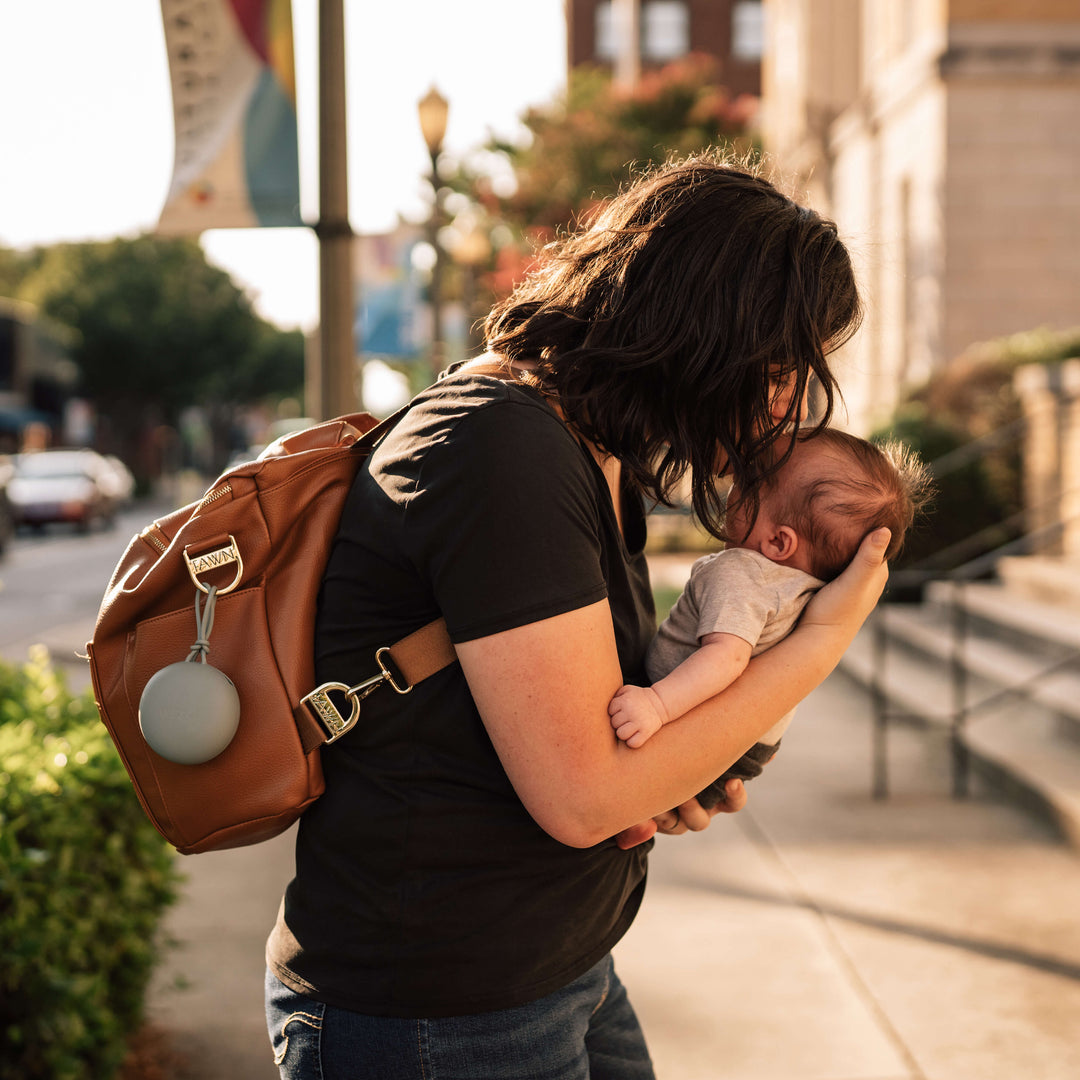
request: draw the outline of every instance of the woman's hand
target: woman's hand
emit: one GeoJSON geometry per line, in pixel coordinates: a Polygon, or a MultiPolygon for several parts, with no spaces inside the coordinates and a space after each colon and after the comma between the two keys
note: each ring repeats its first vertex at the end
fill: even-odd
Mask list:
{"type": "Polygon", "coordinates": [[[880,598],[888,579],[888,567],[883,558],[891,536],[889,529],[881,528],[865,537],[848,567],[833,581],[821,588],[808,604],[799,621],[799,628],[810,626],[840,630],[849,640],[853,638],[880,598]]]}
{"type": "Polygon", "coordinates": [[[716,813],[733,813],[743,809],[747,801],[745,786],[740,779],[731,779],[725,785],[726,799],[709,810],[704,809],[696,799],[692,799],[673,810],[625,830],[616,837],[617,845],[624,850],[637,846],[659,833],[666,835],[679,835],[689,831],[701,831],[708,827],[716,813]]]}

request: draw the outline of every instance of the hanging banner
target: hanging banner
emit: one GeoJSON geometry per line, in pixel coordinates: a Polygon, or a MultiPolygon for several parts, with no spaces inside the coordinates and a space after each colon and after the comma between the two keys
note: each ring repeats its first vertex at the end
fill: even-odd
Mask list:
{"type": "Polygon", "coordinates": [[[172,182],[156,231],[166,235],[188,235],[215,228],[301,225],[291,0],[160,0],[172,87],[175,134],[175,157],[172,182]]]}

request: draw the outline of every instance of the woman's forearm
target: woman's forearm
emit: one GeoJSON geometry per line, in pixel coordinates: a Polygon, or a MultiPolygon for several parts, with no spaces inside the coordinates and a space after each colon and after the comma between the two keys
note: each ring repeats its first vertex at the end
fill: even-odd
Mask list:
{"type": "Polygon", "coordinates": [[[666,726],[638,750],[616,745],[612,757],[604,759],[604,772],[591,781],[608,795],[603,805],[579,808],[585,820],[596,823],[598,833],[608,835],[683,803],[716,779],[783,716],[815,689],[837,665],[851,637],[841,631],[807,627],[796,631],[768,651],[751,660],[744,673],[719,694],[684,714],[677,722],[666,726]]]}
{"type": "Polygon", "coordinates": [[[701,646],[668,674],[653,684],[652,689],[660,698],[667,715],[666,723],[683,715],[694,707],[721,692],[744,671],[750,658],[751,645],[742,638],[726,633],[711,634],[701,646]]]}
{"type": "Polygon", "coordinates": [[[613,737],[606,708],[621,682],[607,602],[459,646],[458,653],[482,717],[516,792],[539,824],[555,838],[573,846],[588,846],[683,802],[708,785],[831,672],[881,593],[887,573],[880,559],[885,544],[865,544],[852,567],[817,595],[792,635],[752,661],[742,676],[716,697],[694,709],[638,749],[630,749],[613,737]]]}
{"type": "Polygon", "coordinates": [[[491,739],[518,794],[536,821],[555,838],[572,846],[587,847],[683,802],[708,785],[833,669],[848,640],[839,630],[798,631],[754,660],[729,688],[664,728],[640,748],[631,749],[614,737],[607,716],[608,691],[595,689],[606,680],[617,690],[619,675],[612,633],[603,636],[600,616],[608,613],[604,610],[585,609],[458,647],[459,656],[491,739]]]}

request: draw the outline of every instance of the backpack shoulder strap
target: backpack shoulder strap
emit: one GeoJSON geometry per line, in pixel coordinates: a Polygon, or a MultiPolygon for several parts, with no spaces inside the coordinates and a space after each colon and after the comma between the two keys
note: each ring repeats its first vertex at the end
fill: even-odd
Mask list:
{"type": "Polygon", "coordinates": [[[364,433],[353,445],[352,450],[358,454],[366,454],[371,452],[374,448],[397,424],[404,417],[411,407],[411,403],[404,406],[394,413],[376,424],[364,433]]]}
{"type": "MultiPolygon", "coordinates": [[[[407,693],[417,684],[456,661],[457,657],[444,620],[440,617],[390,646],[377,650],[376,657],[380,670],[378,675],[354,687],[341,683],[325,683],[303,697],[293,711],[305,753],[335,740],[356,724],[363,698],[386,683],[399,693],[407,693]],[[330,696],[332,692],[345,695],[352,705],[349,717],[343,717],[330,696]]],[[[365,432],[352,446],[353,453],[368,455],[405,415],[411,406],[406,405],[365,432]]]]}
{"type": "Polygon", "coordinates": [[[362,700],[387,683],[399,694],[409,693],[415,685],[456,661],[457,657],[444,620],[439,618],[408,635],[395,644],[375,651],[380,673],[355,686],[333,682],[323,684],[303,697],[293,712],[305,753],[340,738],[358,722],[362,700]],[[352,709],[347,717],[342,714],[331,694],[344,695],[352,709]]]}

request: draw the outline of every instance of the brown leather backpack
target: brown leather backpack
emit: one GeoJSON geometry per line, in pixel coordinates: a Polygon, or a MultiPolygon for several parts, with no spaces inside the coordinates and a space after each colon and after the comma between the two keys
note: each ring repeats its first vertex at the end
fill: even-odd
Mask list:
{"type": "Polygon", "coordinates": [[[148,816],[167,840],[186,854],[254,844],[283,832],[324,790],[319,749],[358,722],[361,699],[387,683],[399,693],[456,659],[441,619],[376,654],[377,675],[356,687],[337,683],[315,687],[313,644],[317,594],[346,496],[361,463],[399,416],[380,423],[367,414],[353,414],[286,437],[268,447],[258,460],[227,470],[200,500],[152,523],[132,540],[115,570],[103,600],[88,651],[97,705],[148,816]],[[182,764],[161,756],[149,747],[139,723],[140,698],[148,681],[163,667],[195,657],[201,643],[201,658],[230,678],[239,697],[240,716],[235,735],[220,754],[201,764],[182,764]],[[212,610],[212,631],[197,620],[197,596],[212,610]],[[349,702],[347,717],[335,702],[349,702]]]}

